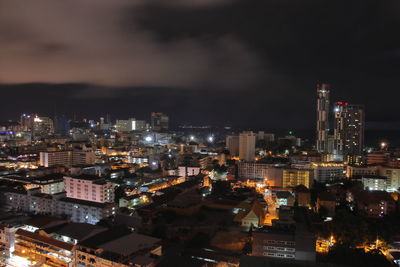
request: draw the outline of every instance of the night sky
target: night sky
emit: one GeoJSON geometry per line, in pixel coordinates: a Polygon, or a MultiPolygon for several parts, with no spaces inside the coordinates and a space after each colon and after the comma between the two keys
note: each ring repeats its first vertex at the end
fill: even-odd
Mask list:
{"type": "Polygon", "coordinates": [[[384,130],[399,129],[400,41],[400,1],[368,0],[353,1],[301,0],[158,0],[71,0],[65,1],[43,0],[0,0],[0,83],[1,97],[0,120],[17,119],[21,112],[34,112],[52,116],[54,112],[81,117],[97,118],[109,112],[114,119],[133,117],[148,120],[150,111],[161,111],[169,114],[173,123],[211,124],[272,129],[313,129],[315,122],[315,84],[323,82],[331,83],[332,100],[366,105],[368,128],[384,130]]]}

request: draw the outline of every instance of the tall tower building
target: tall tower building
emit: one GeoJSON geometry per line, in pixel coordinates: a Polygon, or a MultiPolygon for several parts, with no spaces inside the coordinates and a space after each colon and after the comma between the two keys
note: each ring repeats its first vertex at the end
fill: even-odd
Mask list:
{"type": "Polygon", "coordinates": [[[316,147],[317,151],[323,153],[327,153],[328,147],[328,143],[329,121],[329,106],[330,86],[327,84],[317,84],[317,122],[316,143],[316,147]]]}
{"type": "Polygon", "coordinates": [[[20,123],[24,131],[31,131],[33,128],[34,119],[34,115],[26,114],[25,113],[21,115],[20,119],[20,123]]]}
{"type": "Polygon", "coordinates": [[[239,156],[240,160],[249,161],[254,161],[255,155],[256,135],[256,134],[251,131],[245,132],[247,131],[240,133],[239,138],[239,156]]]}
{"type": "Polygon", "coordinates": [[[151,115],[151,126],[154,131],[167,130],[168,130],[169,126],[169,117],[166,115],[160,112],[152,112],[151,115]]]}
{"type": "Polygon", "coordinates": [[[239,155],[239,136],[226,136],[226,146],[229,151],[231,156],[234,157],[240,156],[239,155]]]}
{"type": "Polygon", "coordinates": [[[335,106],[334,112],[335,116],[334,123],[334,153],[340,155],[362,155],[363,149],[364,139],[365,117],[365,107],[362,105],[356,105],[350,104],[346,102],[338,102],[335,106]]]}

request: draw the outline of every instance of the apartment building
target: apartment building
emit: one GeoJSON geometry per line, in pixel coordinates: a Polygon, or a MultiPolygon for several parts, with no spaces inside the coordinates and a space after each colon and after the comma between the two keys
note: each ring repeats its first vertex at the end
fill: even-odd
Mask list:
{"type": "Polygon", "coordinates": [[[283,177],[282,186],[285,187],[295,187],[299,185],[303,185],[308,188],[312,185],[313,179],[313,175],[312,170],[301,169],[297,169],[291,168],[293,169],[284,169],[283,172],[283,177]]]}
{"type": "Polygon", "coordinates": [[[81,175],[77,176],[64,176],[65,191],[67,192],[67,197],[77,199],[102,203],[109,203],[114,202],[114,185],[110,182],[105,181],[104,179],[94,175],[81,175]]]}
{"type": "Polygon", "coordinates": [[[253,233],[253,237],[252,256],[262,256],[270,258],[293,260],[315,261],[315,248],[316,240],[314,234],[309,232],[305,232],[295,228],[286,228],[282,229],[277,227],[264,227],[264,228],[253,233]]]}
{"type": "Polygon", "coordinates": [[[103,203],[70,198],[64,193],[52,194],[54,195],[40,193],[40,189],[36,188],[35,189],[25,190],[6,189],[3,193],[3,206],[6,211],[25,212],[36,214],[49,214],[55,216],[59,216],[64,215],[71,219],[72,222],[83,222],[93,224],[95,224],[102,219],[115,215],[116,209],[116,205],[113,203],[103,203]]]}
{"type": "Polygon", "coordinates": [[[40,152],[40,165],[46,167],[50,167],[58,165],[68,166],[79,165],[93,165],[96,160],[96,156],[93,150],[89,147],[85,147],[81,148],[76,148],[72,150],[52,151],[40,152]]]}

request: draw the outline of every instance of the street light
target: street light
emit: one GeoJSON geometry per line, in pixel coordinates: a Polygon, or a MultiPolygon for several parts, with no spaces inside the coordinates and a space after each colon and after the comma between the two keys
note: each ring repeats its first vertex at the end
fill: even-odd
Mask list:
{"type": "Polygon", "coordinates": [[[214,137],[213,136],[209,136],[208,139],[208,140],[211,144],[214,140],[214,137]]]}
{"type": "Polygon", "coordinates": [[[383,150],[388,147],[386,146],[389,145],[385,142],[381,142],[380,147],[381,145],[381,150],[383,150]]]}
{"type": "Polygon", "coordinates": [[[150,142],[154,139],[150,136],[146,136],[145,139],[146,142],[150,142]]]}

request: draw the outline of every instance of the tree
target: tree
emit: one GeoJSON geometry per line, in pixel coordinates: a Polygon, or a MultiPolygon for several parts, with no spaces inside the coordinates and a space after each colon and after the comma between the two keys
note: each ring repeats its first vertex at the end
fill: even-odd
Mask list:
{"type": "Polygon", "coordinates": [[[212,192],[211,194],[216,197],[220,197],[225,195],[229,193],[231,190],[230,183],[227,181],[219,181],[221,180],[214,182],[212,188],[212,192]]]}
{"type": "Polygon", "coordinates": [[[118,203],[120,198],[126,197],[126,194],[124,190],[121,186],[117,186],[115,189],[114,193],[115,195],[115,202],[118,203]]]}
{"type": "Polygon", "coordinates": [[[368,224],[362,216],[357,216],[348,210],[346,209],[340,209],[336,211],[336,214],[332,221],[324,224],[324,228],[323,233],[328,234],[332,234],[335,238],[337,243],[346,245],[350,247],[354,247],[365,244],[374,240],[376,237],[371,236],[369,229],[368,224]]]}
{"type": "Polygon", "coordinates": [[[378,267],[392,266],[390,262],[386,258],[380,251],[373,251],[365,253],[363,249],[358,249],[350,248],[346,246],[342,245],[335,245],[329,252],[326,256],[322,258],[322,261],[343,265],[354,266],[380,266],[378,267]]]}

